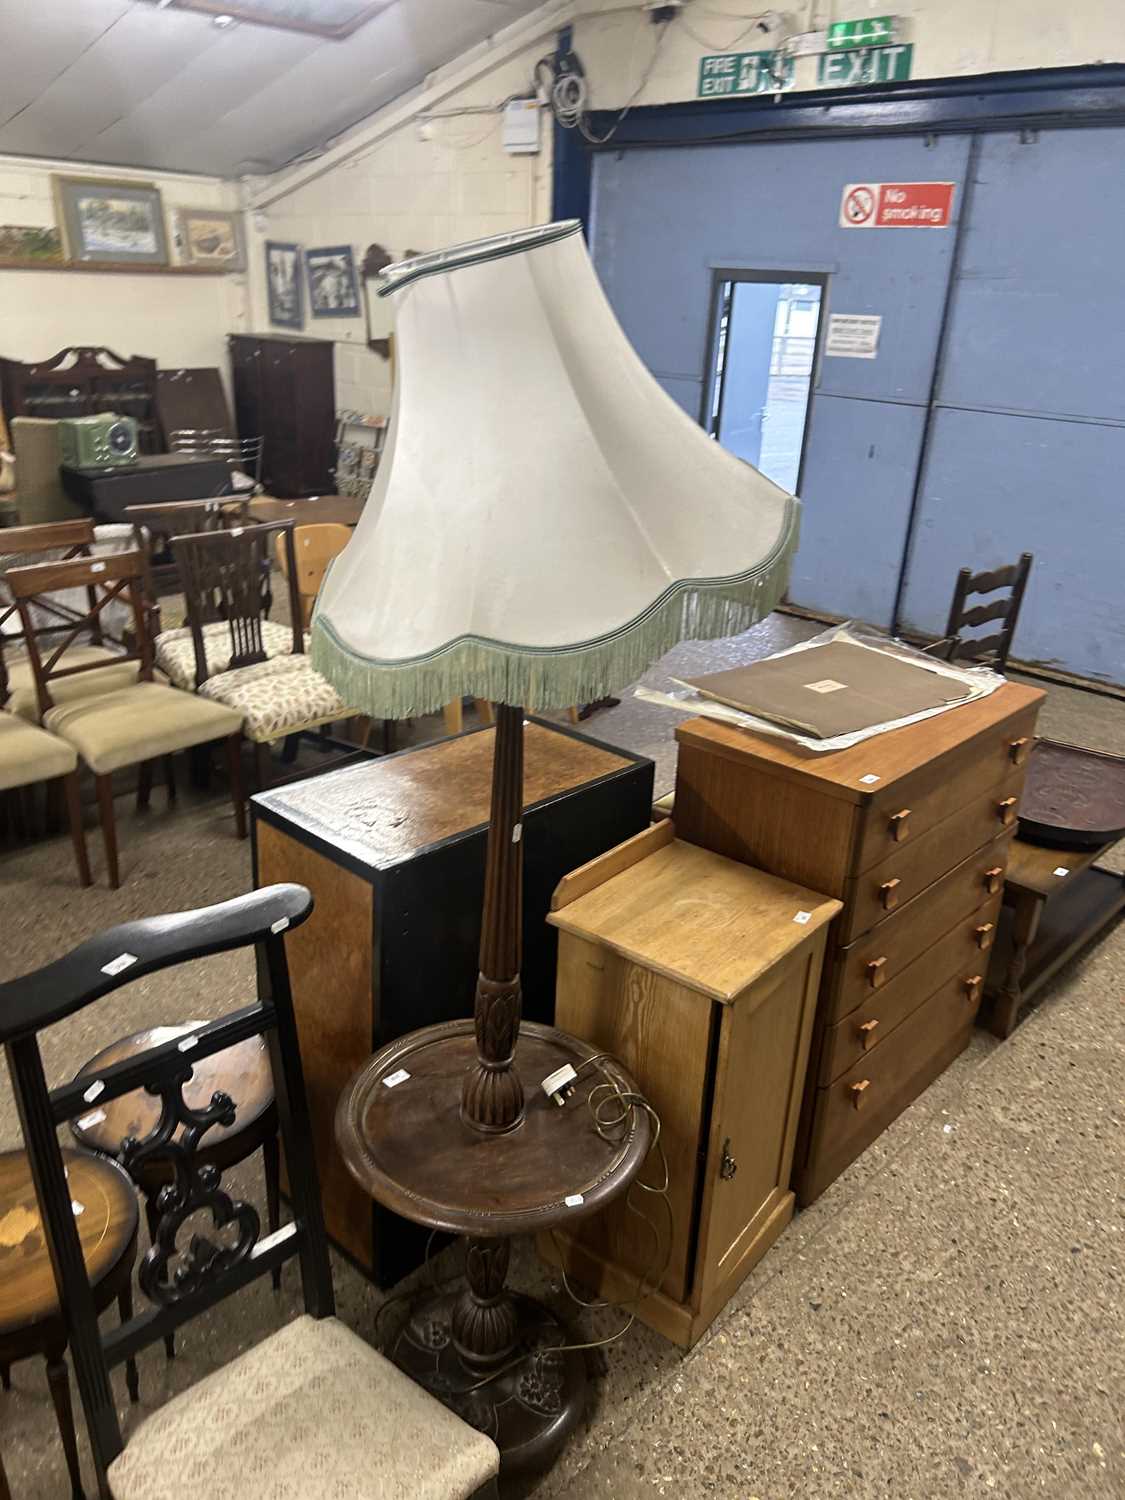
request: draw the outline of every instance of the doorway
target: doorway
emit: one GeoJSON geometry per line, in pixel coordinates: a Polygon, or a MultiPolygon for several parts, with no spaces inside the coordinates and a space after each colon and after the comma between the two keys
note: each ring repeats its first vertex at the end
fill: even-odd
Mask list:
{"type": "Polygon", "coordinates": [[[726,448],[791,493],[798,490],[805,445],[809,400],[817,353],[824,278],[799,279],[794,273],[720,272],[716,274],[711,367],[703,426],[726,448]]]}

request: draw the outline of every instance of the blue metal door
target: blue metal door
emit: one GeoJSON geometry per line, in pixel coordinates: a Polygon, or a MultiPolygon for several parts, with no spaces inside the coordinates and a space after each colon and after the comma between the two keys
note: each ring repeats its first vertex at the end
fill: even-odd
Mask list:
{"type": "Polygon", "coordinates": [[[833,313],[881,315],[882,325],[877,359],[822,357],[816,372],[801,489],[806,511],[789,596],[798,605],[889,625],[900,574],[949,278],[955,229],[858,230],[839,226],[843,186],[853,182],[950,181],[957,183],[956,215],[968,152],[968,136],[950,136],[931,143],[912,137],[606,151],[595,156],[590,243],[599,274],[624,329],[662,386],[695,418],[701,414],[709,357],[710,298],[716,270],[828,274],[821,328],[833,313]]]}
{"type": "Polygon", "coordinates": [[[903,625],[937,633],[943,629],[953,578],[961,565],[985,568],[1013,561],[1026,549],[1035,557],[1013,650],[1017,658],[1048,663],[1080,675],[1125,683],[1125,612],[1121,603],[1125,564],[1125,380],[1121,375],[1125,333],[1125,197],[1120,188],[1125,131],[1100,128],[982,136],[950,314],[904,595],[903,625]]]}

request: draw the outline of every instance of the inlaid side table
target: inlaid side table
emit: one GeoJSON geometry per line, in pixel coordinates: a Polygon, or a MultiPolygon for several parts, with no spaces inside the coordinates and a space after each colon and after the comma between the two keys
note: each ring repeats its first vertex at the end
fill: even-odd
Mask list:
{"type": "Polygon", "coordinates": [[[585,1407],[585,1363],[563,1326],[544,1305],[505,1288],[511,1235],[546,1231],[596,1212],[625,1192],[641,1170],[652,1139],[648,1113],[634,1106],[613,1131],[599,1132],[587,1100],[593,1087],[610,1080],[625,1092],[636,1091],[630,1075],[611,1059],[551,1026],[523,1022],[513,1064],[523,1084],[526,1113],[516,1130],[484,1135],[461,1118],[461,1080],[478,1056],[472,1018],[417,1030],[385,1046],[356,1074],[340,1097],[335,1132],[345,1164],[357,1183],[378,1202],[424,1227],[466,1236],[465,1286],[460,1290],[422,1295],[389,1353],[396,1363],[440,1400],[496,1442],[501,1452],[501,1480],[506,1486],[548,1468],[580,1421],[585,1407]],[[548,1098],[540,1083],[567,1063],[578,1072],[575,1090],[562,1107],[548,1098]]]}

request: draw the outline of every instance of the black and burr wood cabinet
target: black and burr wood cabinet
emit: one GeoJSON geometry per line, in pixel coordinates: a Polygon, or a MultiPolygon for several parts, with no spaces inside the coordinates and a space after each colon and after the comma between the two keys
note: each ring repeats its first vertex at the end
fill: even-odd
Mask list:
{"type": "Polygon", "coordinates": [[[283,498],[298,498],[335,492],[335,420],[334,346],[331,341],[293,335],[232,334],[229,338],[237,431],[241,439],[263,438],[261,481],[270,495],[283,498]]]}
{"type": "MultiPolygon", "coordinates": [[[[255,885],[291,880],[311,889],[316,909],[288,945],[293,992],[329,1237],[379,1284],[391,1284],[422,1260],[426,1232],[374,1204],[349,1175],[335,1145],[334,1120],[340,1092],[372,1053],[411,1030],[472,1015],[477,972],[495,730],[487,728],[289,784],[251,799],[255,885]]],[[[653,762],[533,718],[525,728],[524,794],[523,1016],[532,1021],[553,1022],[557,933],[545,922],[554,888],[565,874],[637,833],[650,823],[653,762]]]]}
{"type": "Polygon", "coordinates": [[[681,725],[674,817],[678,837],[834,896],[844,903],[828,941],[794,1165],[794,1184],[801,1204],[812,1202],[966,1047],[981,1000],[1042,692],[1009,682],[985,698],[838,752],[812,753],[783,740],[700,719],[681,725]]]}

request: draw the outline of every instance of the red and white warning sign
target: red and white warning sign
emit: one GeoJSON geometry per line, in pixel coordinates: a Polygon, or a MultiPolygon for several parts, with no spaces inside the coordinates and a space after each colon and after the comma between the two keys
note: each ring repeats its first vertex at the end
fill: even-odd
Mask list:
{"type": "Polygon", "coordinates": [[[857,228],[879,228],[912,227],[944,228],[950,225],[956,184],[949,182],[914,182],[910,183],[855,183],[846,185],[842,196],[839,222],[842,227],[857,228]]]}

